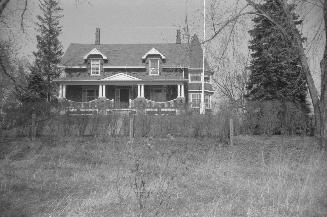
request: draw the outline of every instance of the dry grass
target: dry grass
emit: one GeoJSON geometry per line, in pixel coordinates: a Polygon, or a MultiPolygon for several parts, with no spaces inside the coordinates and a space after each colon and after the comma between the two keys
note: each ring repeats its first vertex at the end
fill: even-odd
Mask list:
{"type": "Polygon", "coordinates": [[[284,216],[319,217],[327,216],[327,164],[326,153],[319,151],[312,138],[304,137],[259,137],[241,136],[236,139],[234,148],[219,144],[216,140],[210,139],[179,138],[139,139],[130,144],[125,138],[63,138],[52,140],[41,138],[35,142],[25,139],[8,140],[1,143],[0,164],[0,216],[86,216],[231,216],[284,216]]]}

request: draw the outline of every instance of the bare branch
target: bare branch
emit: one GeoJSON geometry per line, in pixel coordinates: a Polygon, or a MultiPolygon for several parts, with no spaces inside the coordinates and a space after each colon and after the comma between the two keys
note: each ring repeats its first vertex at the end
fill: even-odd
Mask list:
{"type": "Polygon", "coordinates": [[[265,16],[264,17],[266,18],[272,23],[278,27],[280,31],[284,34],[285,37],[289,38],[289,36],[285,29],[277,22],[265,11],[262,10],[257,3],[255,3],[251,0],[246,0],[246,2],[254,8],[258,12],[257,15],[265,16]]]}
{"type": "Polygon", "coordinates": [[[21,17],[21,26],[23,33],[24,31],[24,16],[27,9],[27,6],[28,0],[25,0],[24,5],[23,12],[22,10],[21,17]]]}
{"type": "Polygon", "coordinates": [[[253,14],[253,12],[244,12],[246,13],[241,13],[233,17],[228,20],[215,32],[214,33],[210,38],[202,42],[202,44],[206,43],[213,40],[215,38],[231,23],[235,22],[236,21],[241,17],[247,15],[253,14]]]}
{"type": "Polygon", "coordinates": [[[4,9],[5,9],[10,0],[0,0],[0,18],[2,14],[4,9]]]}

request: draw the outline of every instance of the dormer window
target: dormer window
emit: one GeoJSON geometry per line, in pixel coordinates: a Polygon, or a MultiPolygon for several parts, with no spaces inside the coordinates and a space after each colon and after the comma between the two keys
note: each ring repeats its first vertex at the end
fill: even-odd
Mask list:
{"type": "Polygon", "coordinates": [[[159,75],[159,63],[160,65],[159,61],[161,61],[157,58],[153,58],[149,59],[149,74],[152,75],[159,75]]]}
{"type": "Polygon", "coordinates": [[[144,63],[148,63],[149,71],[149,75],[159,75],[160,73],[160,62],[163,63],[165,63],[166,59],[166,57],[157,50],[158,49],[153,48],[152,49],[148,51],[145,55],[142,56],[142,62],[144,63]]]}
{"type": "Polygon", "coordinates": [[[92,59],[91,62],[91,75],[100,75],[100,69],[101,65],[100,60],[96,59],[98,60],[92,59]]]}

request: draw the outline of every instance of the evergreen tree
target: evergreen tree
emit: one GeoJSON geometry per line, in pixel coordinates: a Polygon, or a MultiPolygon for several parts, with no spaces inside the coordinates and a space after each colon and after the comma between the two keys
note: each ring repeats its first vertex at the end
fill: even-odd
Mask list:
{"type": "MultiPolygon", "coordinates": [[[[253,19],[254,23],[254,28],[249,32],[252,37],[249,48],[253,53],[251,54],[252,58],[249,69],[250,69],[250,75],[247,87],[248,91],[247,99],[254,101],[277,100],[281,102],[291,102],[308,112],[308,107],[306,102],[307,88],[306,79],[305,75],[302,71],[300,57],[296,48],[292,46],[292,36],[287,37],[280,31],[276,25],[263,16],[257,16],[253,19]]],[[[286,15],[283,10],[282,6],[278,0],[267,0],[259,7],[272,17],[277,23],[283,27],[286,27],[287,23],[286,15]]],[[[303,20],[299,20],[299,16],[294,13],[294,5],[288,5],[295,23],[297,25],[301,24],[303,20]]]]}
{"type": "Polygon", "coordinates": [[[58,65],[63,54],[62,45],[58,38],[62,30],[60,23],[62,9],[59,5],[58,0],[40,0],[39,5],[42,15],[37,15],[37,29],[38,35],[36,36],[37,42],[37,51],[33,53],[35,57],[35,62],[32,68],[32,72],[31,76],[29,80],[33,83],[28,86],[33,87],[39,87],[32,90],[38,92],[38,96],[42,97],[46,96],[46,100],[50,101],[53,93],[55,89],[52,81],[60,76],[60,71],[58,65]],[[36,84],[35,82],[39,83],[41,84],[36,84]]]}

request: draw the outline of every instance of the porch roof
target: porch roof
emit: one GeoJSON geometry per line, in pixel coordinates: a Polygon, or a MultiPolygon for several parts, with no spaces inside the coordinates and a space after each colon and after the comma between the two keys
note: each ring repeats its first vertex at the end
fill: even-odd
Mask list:
{"type": "MultiPolygon", "coordinates": [[[[119,74],[124,75],[126,75],[126,77],[130,77],[135,78],[135,81],[186,81],[188,80],[183,78],[183,73],[170,72],[168,71],[163,72],[159,75],[153,75],[151,76],[147,74],[149,73],[145,71],[139,72],[126,72],[118,71],[116,72],[106,72],[105,71],[103,75],[92,76],[87,73],[83,72],[69,73],[66,74],[66,77],[63,77],[56,80],[56,81],[60,82],[61,81],[101,81],[105,79],[119,74]]],[[[133,81],[133,79],[127,79],[125,80],[120,80],[123,81],[133,81]]],[[[107,80],[105,81],[109,81],[111,80],[107,80]]]]}

